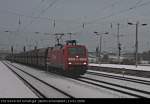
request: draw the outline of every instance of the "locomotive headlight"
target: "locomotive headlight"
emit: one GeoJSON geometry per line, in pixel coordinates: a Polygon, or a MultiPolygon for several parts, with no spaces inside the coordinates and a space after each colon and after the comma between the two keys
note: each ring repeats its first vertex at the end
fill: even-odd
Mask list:
{"type": "Polygon", "coordinates": [[[73,63],[70,62],[67,64],[71,65],[73,63]]]}
{"type": "Polygon", "coordinates": [[[85,62],[82,64],[86,65],[88,63],[85,62]]]}

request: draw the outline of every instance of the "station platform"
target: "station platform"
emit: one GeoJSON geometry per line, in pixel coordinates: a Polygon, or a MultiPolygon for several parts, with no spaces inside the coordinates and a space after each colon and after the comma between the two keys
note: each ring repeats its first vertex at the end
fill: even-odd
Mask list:
{"type": "Polygon", "coordinates": [[[23,82],[9,69],[0,61],[0,98],[37,98],[37,97],[23,82]]]}

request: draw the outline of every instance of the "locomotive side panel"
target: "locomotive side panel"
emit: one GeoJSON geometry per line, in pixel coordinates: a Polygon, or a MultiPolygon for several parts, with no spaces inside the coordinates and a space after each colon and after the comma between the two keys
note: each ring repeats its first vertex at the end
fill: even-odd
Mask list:
{"type": "Polygon", "coordinates": [[[48,63],[49,67],[58,68],[60,69],[61,68],[62,70],[63,66],[63,53],[62,49],[54,48],[48,51],[48,63]]]}

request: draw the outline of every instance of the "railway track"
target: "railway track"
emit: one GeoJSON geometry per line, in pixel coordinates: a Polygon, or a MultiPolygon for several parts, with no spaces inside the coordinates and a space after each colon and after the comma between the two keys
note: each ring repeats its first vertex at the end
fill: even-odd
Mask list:
{"type": "Polygon", "coordinates": [[[68,94],[68,93],[65,92],[60,89],[59,89],[54,86],[53,86],[46,82],[27,72],[9,63],[3,62],[2,62],[5,66],[18,76],[33,92],[40,98],[75,98],[73,96],[68,94]],[[51,94],[52,90],[53,92],[55,91],[55,93],[53,93],[53,95],[51,94]],[[57,94],[59,95],[55,95],[55,97],[54,96],[54,94],[57,94]],[[51,91],[49,94],[48,91],[51,91]]]}
{"type": "Polygon", "coordinates": [[[150,72],[149,71],[141,70],[135,70],[123,68],[118,68],[104,67],[90,66],[89,67],[90,71],[91,70],[103,72],[112,73],[117,74],[121,74],[125,73],[127,75],[139,77],[150,78],[150,72]]]}
{"type": "Polygon", "coordinates": [[[121,80],[132,82],[141,84],[150,85],[150,81],[143,80],[139,79],[131,78],[121,76],[111,75],[102,73],[94,72],[87,71],[86,74],[88,74],[92,75],[105,77],[110,78],[121,80]]]}
{"type": "Polygon", "coordinates": [[[119,92],[125,94],[135,97],[142,98],[149,98],[150,96],[150,92],[136,89],[120,85],[112,83],[107,82],[94,79],[85,77],[81,77],[77,79],[76,80],[87,83],[93,85],[100,87],[101,87],[111,90],[119,92]]]}
{"type": "MultiPolygon", "coordinates": [[[[90,78],[82,76],[78,78],[69,78],[79,82],[80,83],[87,85],[85,84],[87,84],[91,86],[91,85],[94,86],[101,88],[103,88],[117,92],[127,95],[138,98],[149,98],[150,96],[150,92],[136,89],[135,88],[131,88],[129,87],[116,84],[112,83],[99,80],[92,78],[90,78]]],[[[129,81],[139,83],[145,84],[149,85],[147,81],[146,82],[142,82],[143,80],[138,81],[134,79],[130,78],[128,79],[127,77],[126,81],[129,81]]],[[[68,98],[73,98],[73,96],[67,94],[62,91],[62,92],[59,90],[61,89],[56,90],[58,91],[62,93],[68,98]]],[[[103,74],[88,72],[85,74],[88,74],[96,76],[100,76],[103,74]]],[[[18,70],[20,70],[24,72],[22,73],[30,74],[26,72],[25,72],[19,68],[18,67],[11,64],[10,65],[12,66],[18,70]]],[[[105,75],[105,73],[103,77],[113,78],[113,77],[113,75],[105,75]]],[[[118,79],[119,77],[117,76],[114,77],[114,78],[118,79]]],[[[43,82],[47,85],[49,83],[43,82]]],[[[121,80],[126,80],[124,79],[120,78],[120,80],[123,79],[121,80]]],[[[50,85],[50,87],[54,88],[53,87],[53,86],[50,85]]],[[[39,80],[41,79],[35,78],[39,80]]],[[[31,75],[34,77],[36,76],[31,75]]],[[[6,64],[5,62],[4,64],[6,64]]],[[[8,62],[7,64],[9,64],[8,62]]],[[[47,96],[46,97],[47,99],[47,96]]]]}
{"type": "MultiPolygon", "coordinates": [[[[92,78],[81,76],[80,78],[76,79],[74,80],[76,80],[87,83],[93,85],[100,87],[101,87],[111,90],[115,91],[129,95],[140,98],[150,98],[150,92],[148,91],[146,91],[134,88],[121,85],[113,83],[112,83],[105,81],[99,80],[92,78]]],[[[86,74],[94,75],[99,76],[110,78],[116,79],[119,80],[123,80],[140,84],[149,85],[150,85],[150,81],[140,80],[132,78],[129,78],[116,76],[104,74],[91,72],[87,72],[86,74]]]]}
{"type": "MultiPolygon", "coordinates": [[[[52,84],[53,85],[58,87],[58,89],[61,84],[57,84],[58,80],[57,82],[57,78],[59,80],[60,77],[64,83],[69,82],[68,84],[64,85],[64,87],[61,87],[61,89],[67,92],[72,95],[76,98],[100,98],[97,96],[102,96],[101,92],[97,91],[98,90],[93,87],[89,86],[88,85],[83,83],[84,82],[81,82],[74,80],[69,77],[67,77],[63,75],[58,75],[57,73],[47,72],[46,72],[48,76],[51,76],[50,79],[51,81],[46,80],[41,77],[39,77],[43,74],[39,75],[41,73],[37,74],[35,74],[37,73],[33,71],[33,73],[30,68],[30,71],[24,69],[28,68],[25,66],[24,68],[22,65],[12,64],[15,65],[17,67],[18,67],[25,71],[32,73],[34,75],[39,76],[37,77],[47,82],[52,84]],[[53,78],[54,78],[56,77],[56,84],[54,83],[53,82],[53,78]],[[89,93],[85,94],[87,93],[83,93],[81,94],[82,91],[85,92],[91,92],[91,96],[89,93]],[[80,92],[80,88],[83,89],[83,88],[88,91],[86,91],[82,90],[80,92]],[[97,93],[93,93],[96,92],[100,92],[96,94],[97,93]],[[95,97],[92,96],[94,95],[95,97]],[[66,89],[67,87],[67,91],[66,89]],[[93,90],[94,92],[92,92],[93,90]],[[52,80],[51,78],[52,77],[52,80]]],[[[112,94],[109,96],[107,93],[108,97],[112,96],[112,94]]],[[[114,95],[113,93],[113,96],[117,96],[119,95],[114,95]]],[[[43,75],[45,76],[44,73],[43,75]]],[[[108,92],[107,90],[106,92],[108,92]]]]}

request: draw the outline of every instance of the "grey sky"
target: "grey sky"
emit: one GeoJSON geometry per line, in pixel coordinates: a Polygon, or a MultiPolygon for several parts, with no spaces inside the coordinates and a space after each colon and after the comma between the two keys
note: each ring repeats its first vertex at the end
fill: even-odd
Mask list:
{"type": "MultiPolygon", "coordinates": [[[[113,51],[113,52],[117,51],[117,40],[116,36],[117,32],[117,23],[120,23],[120,34],[124,35],[120,38],[123,48],[123,52],[129,51],[134,52],[135,26],[130,26],[126,24],[129,22],[134,22],[138,21],[141,23],[147,23],[148,25],[144,27],[139,25],[139,47],[140,47],[139,51],[150,50],[150,11],[149,13],[150,7],[150,0],[0,0],[0,48],[5,49],[9,48],[13,44],[17,50],[21,50],[24,45],[28,45],[28,49],[31,49],[38,42],[38,47],[43,47],[50,46],[54,45],[55,41],[53,36],[47,36],[43,34],[34,34],[34,32],[48,33],[61,32],[66,32],[64,33],[72,32],[78,34],[72,37],[78,40],[80,44],[84,44],[88,47],[89,51],[95,51],[95,47],[97,46],[98,42],[97,38],[93,32],[93,31],[97,31],[102,33],[108,31],[109,35],[103,37],[103,43],[102,47],[103,51],[113,51]],[[54,30],[53,23],[55,19],[56,26],[54,30]],[[21,23],[19,27],[19,17],[20,16],[21,23]],[[83,30],[82,25],[85,22],[85,27],[83,30]],[[8,33],[4,32],[5,30],[12,31],[8,33]],[[110,27],[112,23],[112,28],[110,27]]],[[[69,37],[65,35],[64,40],[68,38],[69,40],[69,37]]]]}

